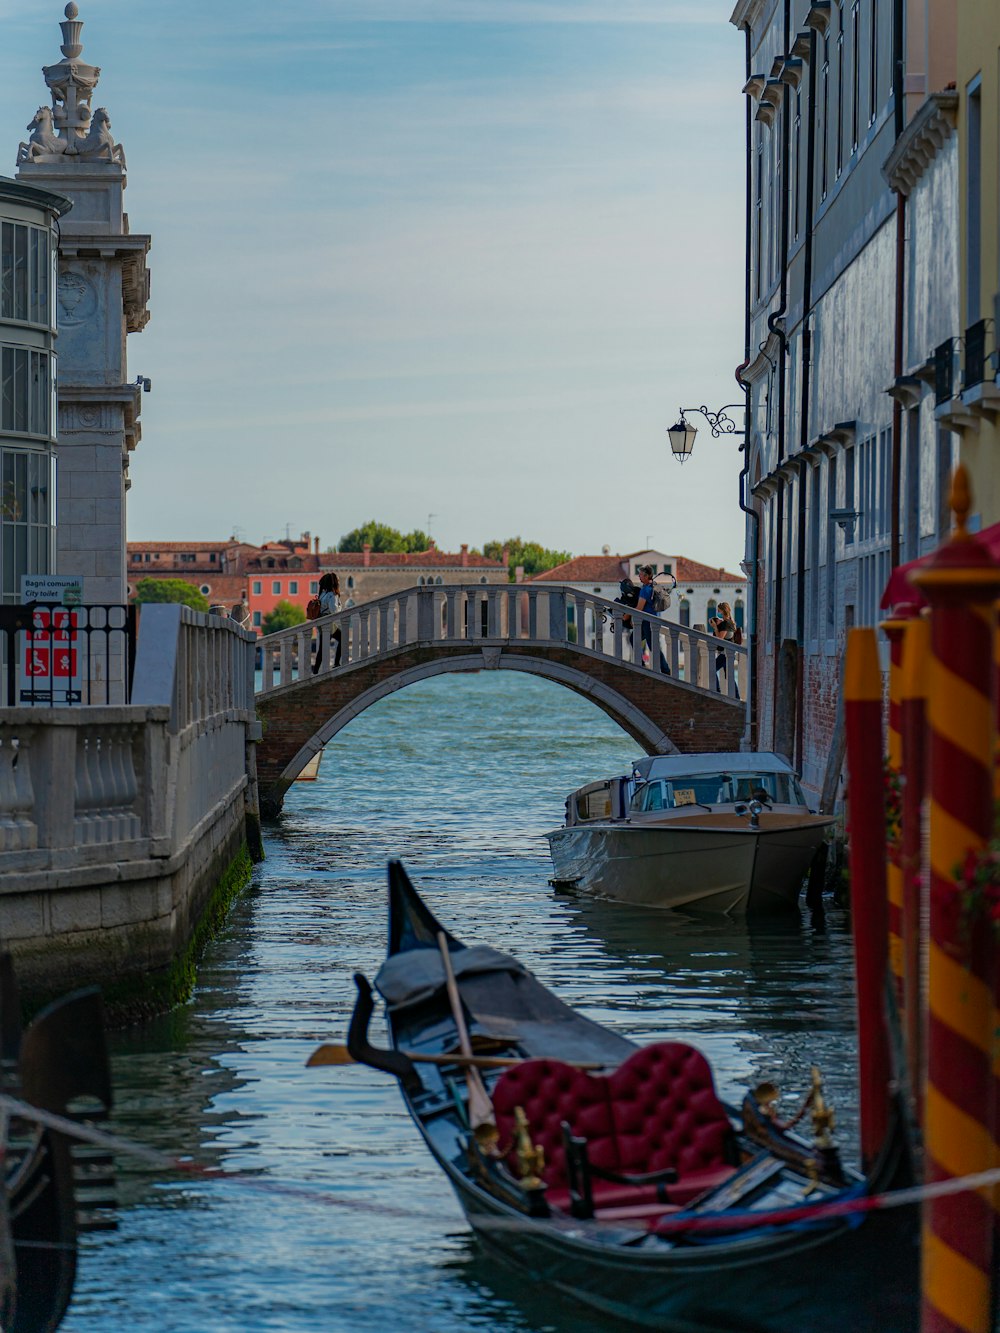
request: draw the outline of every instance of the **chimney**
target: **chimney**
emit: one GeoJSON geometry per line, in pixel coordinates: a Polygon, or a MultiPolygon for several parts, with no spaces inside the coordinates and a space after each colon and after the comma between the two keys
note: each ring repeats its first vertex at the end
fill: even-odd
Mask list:
{"type": "Polygon", "coordinates": [[[501,555],[501,563],[505,566],[509,566],[509,547],[504,544],[501,555]]]}
{"type": "Polygon", "coordinates": [[[523,565],[518,565],[515,569],[515,582],[519,584],[525,582],[525,570],[523,565]]]}
{"type": "Polygon", "coordinates": [[[463,567],[467,567],[469,563],[468,552],[468,544],[464,542],[461,546],[461,564],[463,567]]]}
{"type": "Polygon", "coordinates": [[[435,540],[433,537],[428,537],[428,550],[433,551],[437,550],[435,540]]]}
{"type": "Polygon", "coordinates": [[[314,552],[318,557],[320,550],[320,539],[318,535],[314,539],[314,552]]]}
{"type": "Polygon", "coordinates": [[[368,542],[363,545],[363,566],[366,568],[370,567],[371,546],[368,542]]]}

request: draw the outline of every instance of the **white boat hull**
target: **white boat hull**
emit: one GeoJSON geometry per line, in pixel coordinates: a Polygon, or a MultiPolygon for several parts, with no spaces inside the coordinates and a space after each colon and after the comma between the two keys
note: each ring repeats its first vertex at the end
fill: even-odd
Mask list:
{"type": "Polygon", "coordinates": [[[787,910],[795,906],[806,875],[832,819],[804,814],[762,813],[757,830],[744,817],[721,813],[702,817],[686,816],[661,822],[613,821],[563,827],[547,834],[554,870],[553,883],[574,885],[597,895],[635,905],[712,912],[738,916],[787,910]]]}

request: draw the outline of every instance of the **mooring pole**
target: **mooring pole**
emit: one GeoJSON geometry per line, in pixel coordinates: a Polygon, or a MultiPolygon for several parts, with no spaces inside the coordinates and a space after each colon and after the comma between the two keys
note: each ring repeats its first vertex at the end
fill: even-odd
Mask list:
{"type": "MultiPolygon", "coordinates": [[[[995,598],[1000,594],[1000,567],[964,526],[970,503],[965,469],[958,467],[952,493],[956,531],[914,580],[931,605],[931,647],[927,712],[929,727],[929,904],[927,1058],[924,1119],[926,1178],[932,1182],[989,1169],[996,1164],[993,1053],[995,926],[965,891],[963,869],[967,856],[982,849],[993,832],[995,598]]],[[[994,1272],[993,1251],[994,1214],[991,1191],[961,1193],[925,1202],[923,1209],[922,1247],[922,1333],[989,1333],[993,1325],[994,1272]]]]}
{"type": "MultiPolygon", "coordinates": [[[[901,818],[896,826],[887,828],[888,960],[894,984],[897,1008],[902,1015],[905,1009],[905,968],[903,942],[904,891],[901,858],[901,818]]],[[[889,686],[889,702],[886,753],[888,768],[885,782],[895,784],[897,791],[902,785],[902,666],[904,635],[907,623],[904,619],[894,617],[882,623],[881,628],[888,638],[890,647],[889,686]]]]}
{"type": "Polygon", "coordinates": [[[855,628],[848,633],[844,685],[844,703],[848,772],[849,844],[852,922],[855,960],[862,1165],[868,1170],[885,1142],[888,1129],[892,1067],[886,1006],[888,918],[882,736],[882,682],[875,629],[855,628]]]}
{"type": "Polygon", "coordinates": [[[925,896],[923,889],[923,852],[924,806],[926,791],[926,707],[930,628],[926,618],[916,617],[907,622],[904,634],[901,687],[902,766],[903,770],[901,866],[903,903],[903,968],[905,1037],[910,1081],[917,1117],[922,1123],[925,1064],[923,1016],[924,988],[922,938],[925,896]]]}

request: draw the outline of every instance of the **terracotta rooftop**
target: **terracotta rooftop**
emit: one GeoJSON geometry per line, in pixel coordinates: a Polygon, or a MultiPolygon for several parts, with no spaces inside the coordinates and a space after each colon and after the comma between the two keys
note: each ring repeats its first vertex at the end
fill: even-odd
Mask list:
{"type": "MultiPolygon", "coordinates": [[[[508,567],[501,562],[489,559],[477,553],[449,553],[432,549],[422,552],[370,552],[367,567],[372,568],[402,567],[418,569],[429,568],[442,568],[457,569],[465,567],[486,568],[496,570],[504,570],[508,567]]],[[[365,552],[329,552],[320,557],[324,569],[365,568],[365,552]]]]}
{"type": "MultiPolygon", "coordinates": [[[[548,581],[574,583],[617,583],[630,572],[637,556],[647,554],[643,551],[613,556],[579,556],[533,577],[530,581],[548,581]]],[[[682,557],[676,557],[671,560],[673,571],[678,583],[745,583],[745,575],[728,572],[721,567],[713,567],[682,557]]]]}

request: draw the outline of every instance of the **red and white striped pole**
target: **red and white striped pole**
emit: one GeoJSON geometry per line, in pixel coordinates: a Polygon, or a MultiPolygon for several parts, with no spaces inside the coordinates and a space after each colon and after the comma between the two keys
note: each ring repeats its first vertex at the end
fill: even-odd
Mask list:
{"type": "MultiPolygon", "coordinates": [[[[969,920],[958,877],[968,852],[981,849],[992,834],[994,778],[994,602],[1000,591],[1000,568],[963,525],[970,505],[966,474],[958,468],[951,497],[957,523],[953,536],[913,579],[932,606],[928,696],[930,801],[927,1062],[924,1117],[926,1174],[931,1182],[990,1169],[996,1162],[993,1056],[995,938],[991,921],[969,920]]],[[[922,1333],[991,1333],[994,1295],[992,1194],[989,1190],[929,1200],[923,1210],[922,1259],[922,1333]]]]}
{"type": "Polygon", "coordinates": [[[900,864],[903,900],[903,938],[904,1028],[911,1089],[918,1119],[922,1122],[925,1069],[925,1037],[923,1023],[925,992],[922,940],[926,895],[924,891],[923,841],[925,818],[927,733],[926,724],[927,677],[930,648],[930,627],[927,618],[917,617],[907,621],[904,637],[901,682],[901,714],[903,786],[902,795],[902,838],[900,864]]]}
{"type": "Polygon", "coordinates": [[[873,1164],[886,1140],[889,1125],[891,1054],[886,1008],[888,917],[886,882],[885,823],[882,734],[882,682],[875,629],[855,628],[848,633],[844,677],[844,707],[848,773],[849,845],[852,921],[855,960],[862,1165],[867,1169],[873,1164]]]}

